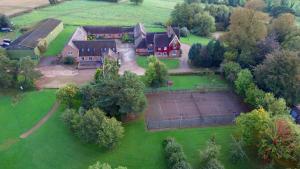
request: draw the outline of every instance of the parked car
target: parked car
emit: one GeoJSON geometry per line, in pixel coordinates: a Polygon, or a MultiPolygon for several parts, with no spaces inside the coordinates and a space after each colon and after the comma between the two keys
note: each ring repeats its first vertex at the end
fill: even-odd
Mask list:
{"type": "Polygon", "coordinates": [[[5,42],[1,43],[3,44],[0,44],[1,47],[6,48],[10,46],[10,44],[5,42]]]}
{"type": "Polygon", "coordinates": [[[14,31],[10,28],[2,28],[1,27],[0,32],[11,32],[14,31]]]}
{"type": "Polygon", "coordinates": [[[290,113],[292,117],[297,124],[300,124],[300,105],[296,106],[295,106],[292,108],[290,113]]]}
{"type": "Polygon", "coordinates": [[[12,41],[9,39],[3,39],[4,44],[5,43],[9,43],[9,45],[12,41]]]}

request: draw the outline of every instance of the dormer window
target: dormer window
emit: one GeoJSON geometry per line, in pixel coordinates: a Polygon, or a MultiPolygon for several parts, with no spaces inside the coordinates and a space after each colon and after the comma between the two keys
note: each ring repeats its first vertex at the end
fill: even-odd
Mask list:
{"type": "Polygon", "coordinates": [[[80,49],[83,51],[81,52],[84,52],[84,48],[80,49]]]}
{"type": "Polygon", "coordinates": [[[158,48],[158,50],[161,50],[161,48],[158,48]]]}
{"type": "Polygon", "coordinates": [[[90,52],[90,49],[88,47],[87,51],[90,52]]]}
{"type": "Polygon", "coordinates": [[[167,47],[164,47],[164,50],[167,50],[167,47]]]}

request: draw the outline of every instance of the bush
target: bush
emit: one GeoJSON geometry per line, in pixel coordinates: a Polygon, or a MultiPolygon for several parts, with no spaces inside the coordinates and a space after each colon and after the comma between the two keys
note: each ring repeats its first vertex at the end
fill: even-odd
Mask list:
{"type": "MultiPolygon", "coordinates": [[[[96,163],[88,167],[88,169],[112,169],[112,167],[108,164],[106,163],[102,163],[102,164],[99,162],[96,163]]],[[[113,169],[128,169],[125,167],[120,166],[116,168],[113,169]]]]}
{"type": "Polygon", "coordinates": [[[115,147],[122,137],[123,137],[124,129],[121,124],[121,122],[119,122],[114,118],[109,118],[105,116],[105,113],[98,109],[92,109],[82,114],[77,113],[73,110],[68,110],[63,113],[62,118],[65,123],[81,140],[87,143],[91,143],[96,144],[102,147],[111,148],[115,147]]]}
{"type": "Polygon", "coordinates": [[[250,85],[246,91],[245,93],[246,99],[245,97],[245,102],[249,104],[255,108],[259,108],[259,107],[263,106],[264,102],[264,98],[265,92],[257,87],[255,84],[250,84],[250,85]]]}
{"type": "Polygon", "coordinates": [[[234,83],[235,83],[235,86],[237,93],[243,96],[245,96],[246,92],[252,83],[253,84],[254,84],[253,77],[253,76],[250,70],[246,69],[241,70],[238,74],[238,76],[234,83]]]}
{"type": "Polygon", "coordinates": [[[59,89],[56,94],[56,98],[63,104],[69,107],[70,108],[74,108],[79,105],[78,103],[80,102],[79,95],[79,88],[76,86],[72,84],[69,84],[59,89]]]}
{"type": "Polygon", "coordinates": [[[219,161],[217,158],[219,156],[220,152],[220,146],[217,145],[213,136],[207,143],[206,149],[200,152],[200,161],[201,167],[199,168],[206,169],[224,169],[224,167],[219,161]]]}
{"type": "Polygon", "coordinates": [[[241,140],[235,139],[237,138],[232,137],[231,149],[230,154],[230,159],[233,164],[236,164],[246,159],[247,157],[247,155],[243,148],[244,146],[244,142],[241,140]]]}
{"type": "Polygon", "coordinates": [[[207,12],[201,12],[203,13],[199,13],[194,16],[193,24],[192,33],[201,36],[209,36],[211,32],[214,32],[215,30],[215,21],[214,17],[213,17],[207,12]]]}
{"type": "Polygon", "coordinates": [[[182,37],[186,37],[190,35],[190,33],[188,29],[186,28],[188,27],[182,27],[180,30],[180,36],[182,37]]]}
{"type": "Polygon", "coordinates": [[[295,15],[295,10],[291,8],[284,6],[276,6],[278,7],[273,7],[271,11],[271,15],[275,17],[276,17],[284,13],[290,13],[294,15],[295,15]]]}
{"type": "Polygon", "coordinates": [[[0,14],[0,28],[9,27],[11,27],[12,26],[10,21],[8,17],[6,15],[2,14],[0,14]]]}
{"type": "Polygon", "coordinates": [[[228,81],[232,83],[236,80],[238,73],[242,70],[239,64],[235,62],[230,62],[232,61],[228,62],[224,64],[223,63],[223,67],[222,69],[224,70],[222,70],[225,77],[228,81]]]}
{"type": "Polygon", "coordinates": [[[75,61],[74,57],[68,56],[63,58],[63,63],[67,65],[72,65],[76,62],[75,61]]]}
{"type": "Polygon", "coordinates": [[[186,160],[186,157],[180,144],[177,143],[174,138],[167,138],[163,141],[164,153],[165,151],[165,156],[168,162],[168,168],[171,169],[191,169],[190,165],[189,164],[186,160]]]}
{"type": "Polygon", "coordinates": [[[167,82],[168,77],[168,73],[167,68],[165,64],[159,61],[160,60],[155,57],[156,56],[152,56],[148,58],[148,61],[149,65],[147,69],[146,68],[145,77],[145,82],[147,86],[157,88],[163,86],[165,86],[167,82]]]}

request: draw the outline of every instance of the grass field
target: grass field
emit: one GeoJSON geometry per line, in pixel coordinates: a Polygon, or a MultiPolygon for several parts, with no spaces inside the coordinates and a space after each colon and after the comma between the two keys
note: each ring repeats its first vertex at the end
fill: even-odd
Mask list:
{"type": "Polygon", "coordinates": [[[175,90],[194,89],[213,88],[219,88],[224,89],[226,90],[230,88],[226,81],[223,79],[218,75],[200,75],[202,76],[194,75],[189,75],[181,76],[177,75],[179,76],[170,76],[169,80],[173,81],[173,85],[172,86],[168,88],[166,87],[160,88],[161,90],[170,89],[175,90]]]}
{"type": "Polygon", "coordinates": [[[67,42],[68,44],[68,42],[76,28],[75,26],[65,26],[64,30],[59,34],[55,40],[51,42],[45,54],[42,55],[47,56],[55,56],[59,54],[62,50],[64,47],[67,42]]]}
{"type": "MultiPolygon", "coordinates": [[[[175,69],[179,67],[179,60],[177,59],[160,59],[160,61],[166,65],[167,69],[175,69]]],[[[137,60],[137,64],[141,67],[146,69],[148,66],[148,57],[140,56],[138,56],[136,62],[137,60]]]]}
{"type": "MultiPolygon", "coordinates": [[[[198,167],[199,157],[199,150],[203,149],[208,138],[213,135],[216,137],[218,143],[222,146],[220,158],[227,169],[250,169],[257,168],[256,163],[248,161],[242,163],[238,165],[232,165],[229,160],[229,147],[231,140],[231,134],[235,130],[233,126],[225,126],[206,128],[198,128],[151,132],[145,130],[144,121],[143,117],[139,120],[125,124],[125,136],[122,140],[119,146],[112,150],[108,151],[92,145],[88,145],[81,142],[69,131],[60,119],[62,108],[53,115],[42,127],[33,134],[27,138],[16,142],[9,147],[0,150],[0,166],[6,169],[18,169],[16,168],[29,169],[35,168],[44,169],[83,169],[97,161],[107,162],[115,166],[121,165],[126,166],[130,169],[163,169],[167,167],[164,158],[161,144],[163,139],[169,136],[175,137],[183,146],[189,162],[196,168],[198,167]]],[[[30,112],[36,110],[39,112],[43,112],[48,109],[53,101],[54,91],[44,91],[42,92],[33,92],[26,94],[19,104],[21,106],[19,112],[23,111],[21,108],[25,109],[30,108],[30,112]],[[29,104],[33,98],[43,101],[43,103],[38,104],[29,104]],[[46,101],[45,96],[52,99],[46,101]],[[40,106],[50,104],[44,107],[40,106]]],[[[6,129],[14,123],[13,128],[22,128],[26,125],[16,126],[16,117],[12,116],[7,116],[1,123],[2,128],[6,129]]],[[[16,137],[20,134],[18,132],[14,132],[13,136],[8,132],[1,132],[1,138],[16,137]]],[[[3,103],[10,104],[10,97],[1,97],[1,106],[3,103]]],[[[33,124],[34,118],[24,118],[28,123],[28,127],[33,124]]],[[[13,113],[13,110],[7,110],[2,108],[0,112],[3,117],[4,111],[8,114],[13,113]]]]}
{"type": "Polygon", "coordinates": [[[0,150],[6,148],[6,145],[9,146],[9,142],[18,139],[19,135],[31,128],[37,122],[49,111],[53,104],[55,99],[55,95],[53,90],[45,90],[38,92],[29,92],[25,94],[18,94],[13,97],[0,95],[0,125],[1,123],[0,132],[0,150]]]}
{"type": "Polygon", "coordinates": [[[156,22],[166,22],[170,15],[170,13],[173,8],[178,2],[182,2],[182,0],[150,0],[144,1],[143,5],[137,6],[134,5],[128,1],[126,1],[119,3],[110,3],[98,1],[78,0],[74,0],[72,1],[67,1],[61,4],[57,5],[36,10],[30,13],[20,16],[13,18],[12,20],[17,26],[28,25],[50,17],[60,19],[66,24],[77,25],[132,25],[138,22],[143,22],[146,26],[152,25],[156,22]]]}
{"type": "Polygon", "coordinates": [[[203,45],[207,45],[211,39],[206,37],[202,37],[191,34],[187,37],[183,37],[179,40],[183,43],[190,45],[192,45],[196,43],[199,43],[203,45]]]}

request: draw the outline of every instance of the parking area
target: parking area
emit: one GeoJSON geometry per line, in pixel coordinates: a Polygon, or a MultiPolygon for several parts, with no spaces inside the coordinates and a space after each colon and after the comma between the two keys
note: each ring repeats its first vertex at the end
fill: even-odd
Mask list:
{"type": "Polygon", "coordinates": [[[202,126],[219,125],[229,124],[233,123],[235,116],[240,113],[250,111],[247,105],[243,103],[239,97],[231,91],[213,92],[206,92],[178,91],[176,92],[162,92],[149,94],[147,95],[148,101],[148,108],[146,111],[146,118],[147,128],[151,130],[154,129],[182,128],[191,127],[198,127],[202,126]]]}

